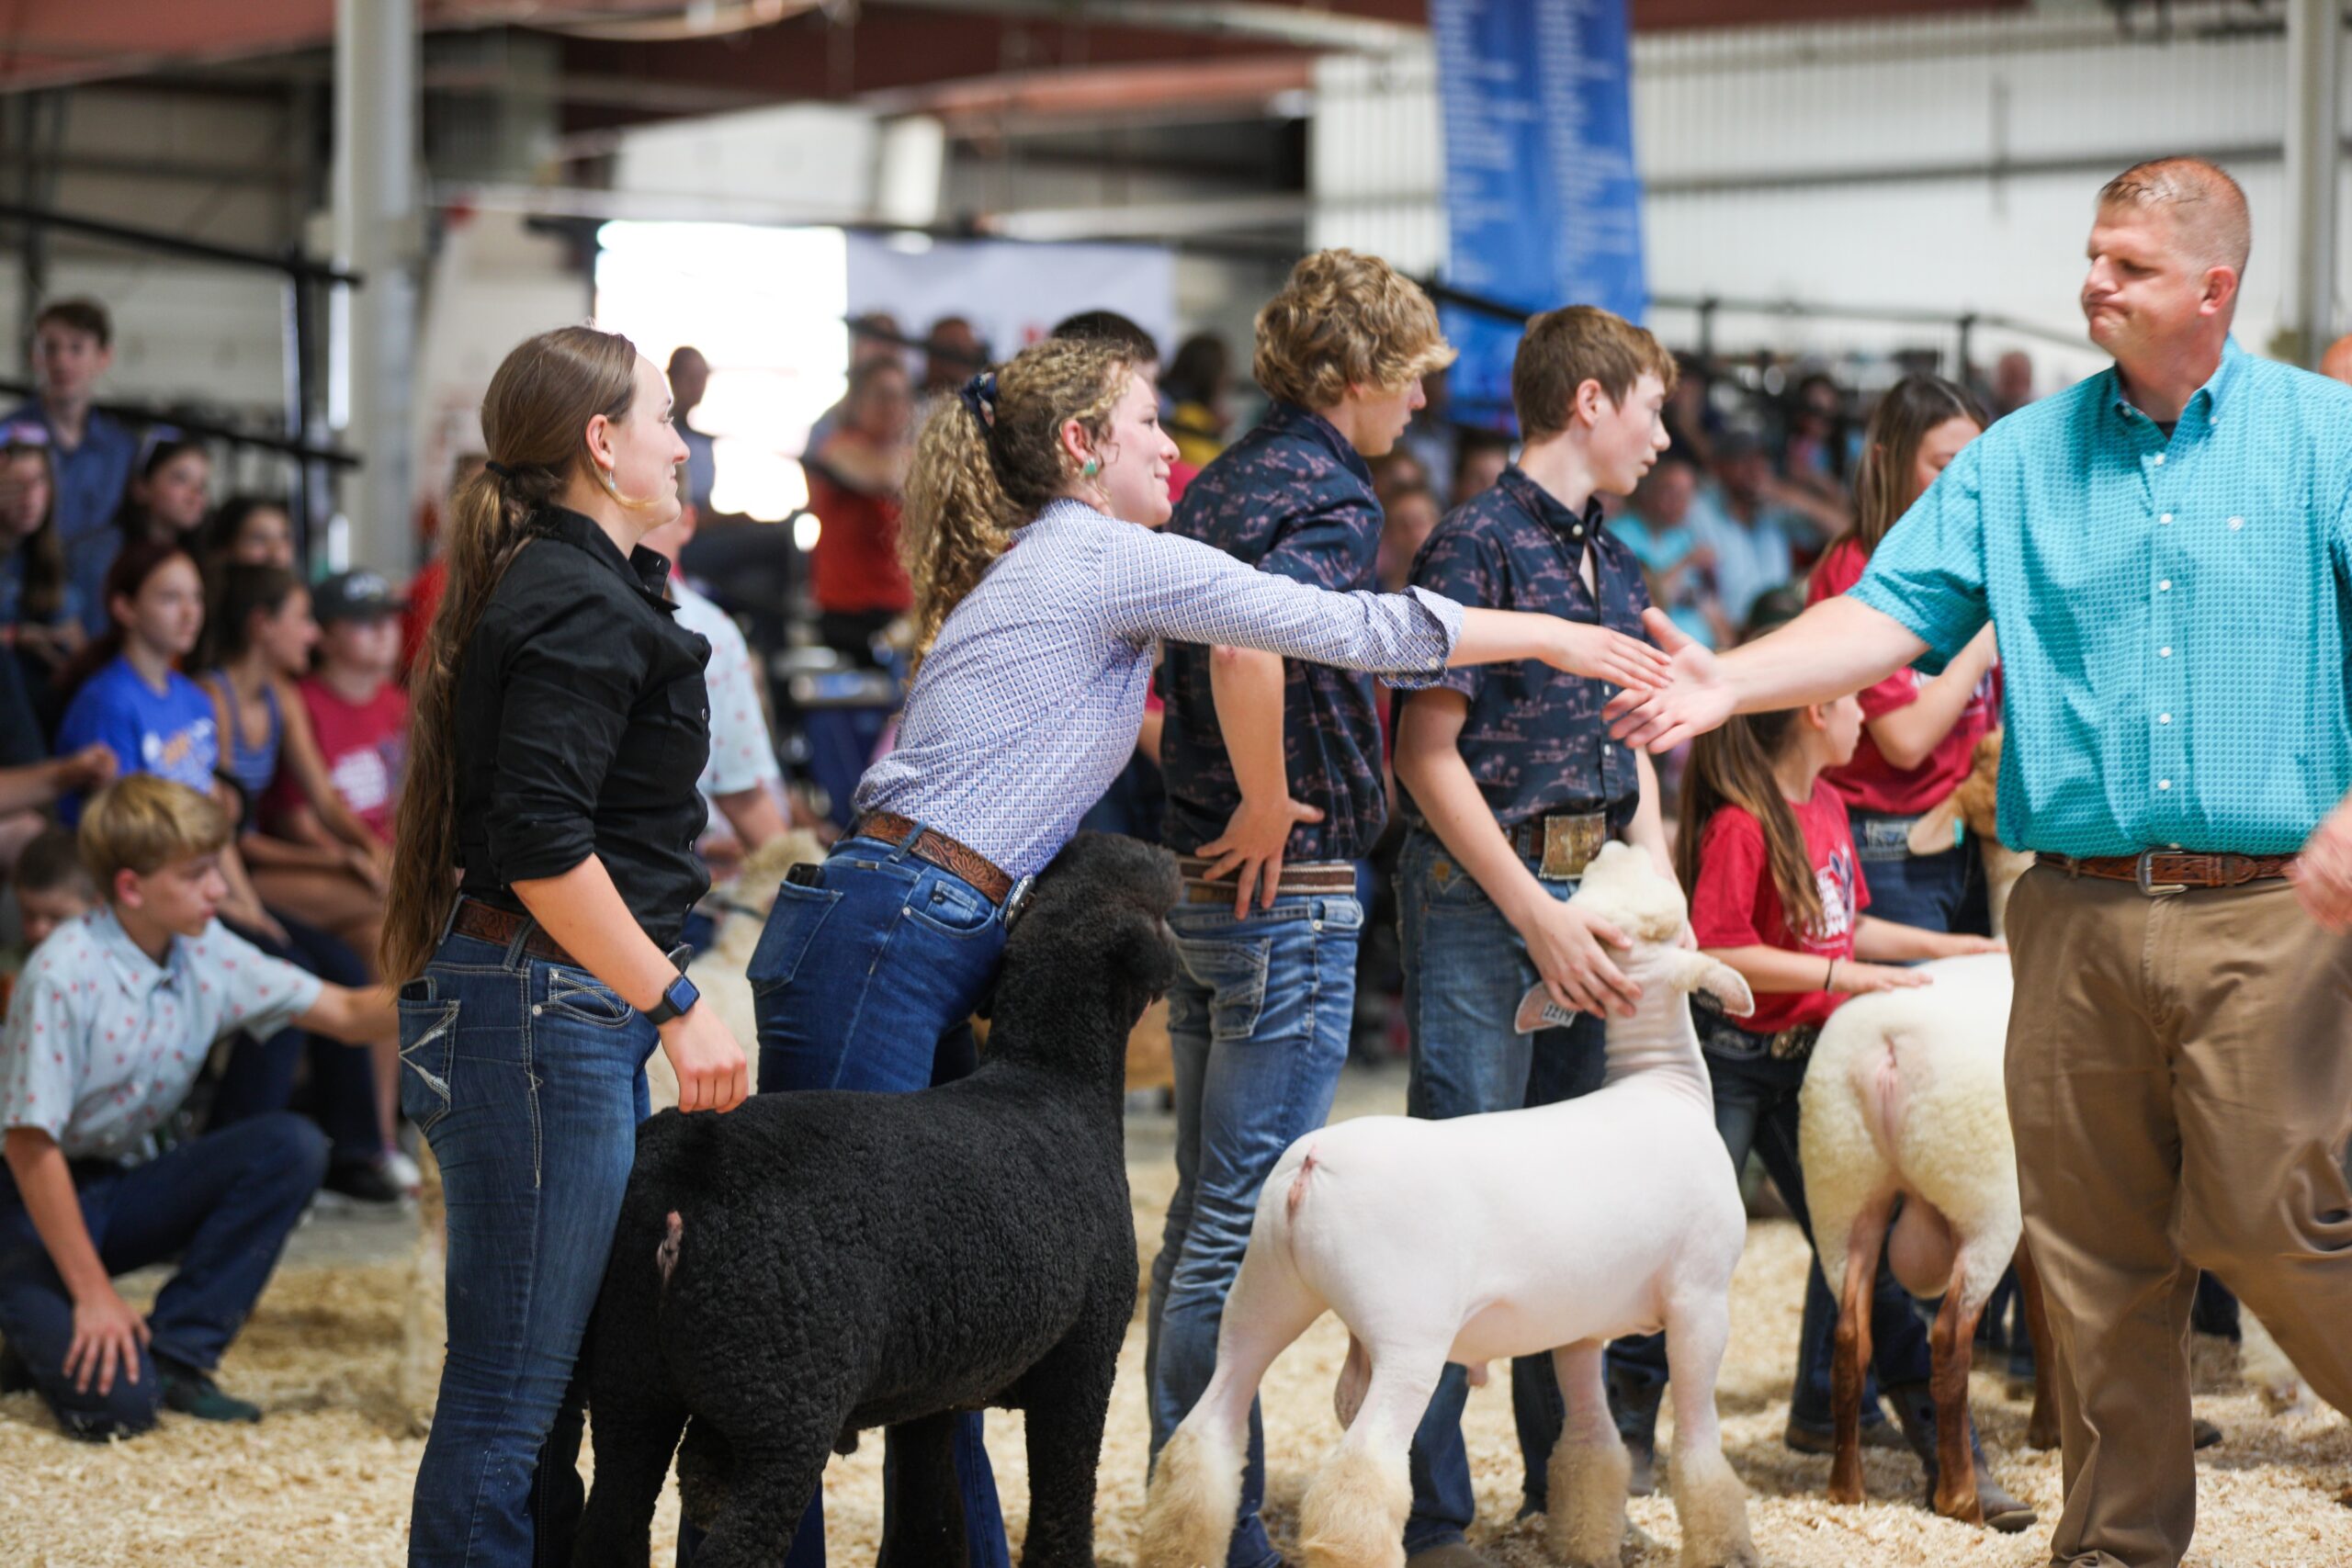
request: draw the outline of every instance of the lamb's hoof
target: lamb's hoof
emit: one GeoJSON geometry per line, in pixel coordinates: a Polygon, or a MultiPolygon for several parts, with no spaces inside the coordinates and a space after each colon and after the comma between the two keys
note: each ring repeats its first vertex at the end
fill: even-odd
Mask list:
{"type": "Polygon", "coordinates": [[[2193,1448],[2199,1450],[2220,1445],[2226,1439],[2223,1430],[2212,1422],[2201,1417],[2192,1417],[2193,1448]]]}

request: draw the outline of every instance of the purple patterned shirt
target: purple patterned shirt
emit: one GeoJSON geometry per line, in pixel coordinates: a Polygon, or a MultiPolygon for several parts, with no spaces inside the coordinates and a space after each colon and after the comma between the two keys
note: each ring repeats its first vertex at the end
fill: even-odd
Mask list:
{"type": "Polygon", "coordinates": [[[886,810],[933,828],[972,848],[1016,878],[1040,871],[1067,842],[1134,750],[1159,638],[1251,648],[1382,675],[1396,685],[1425,685],[1441,675],[1461,628],[1462,607],[1434,593],[1333,593],[1247,567],[1221,551],[1061,501],[1047,506],[949,616],[909,693],[895,750],[866,772],[854,797],[856,811],[886,810]]]}

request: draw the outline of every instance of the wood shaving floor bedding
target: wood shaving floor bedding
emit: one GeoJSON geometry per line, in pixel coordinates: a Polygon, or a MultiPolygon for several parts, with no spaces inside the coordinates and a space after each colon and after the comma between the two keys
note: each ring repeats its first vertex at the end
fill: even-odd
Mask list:
{"type": "MultiPolygon", "coordinates": [[[[404,1264],[283,1269],[222,1371],[223,1384],[271,1412],[258,1427],[208,1426],[174,1416],[138,1441],[100,1448],[68,1442],[29,1393],[0,1398],[0,1564],[15,1568],[398,1568],[420,1442],[406,1436],[391,1398],[404,1264]]],[[[1998,1372],[1979,1372],[1973,1393],[1984,1440],[2006,1483],[2043,1512],[2035,1530],[2006,1538],[1934,1518],[1918,1506],[1919,1470],[1907,1457],[1867,1452],[1868,1505],[1843,1509],[1823,1499],[1828,1461],[1792,1454],[1780,1443],[1805,1265],[1803,1239],[1787,1222],[1758,1222],[1735,1282],[1734,1334],[1719,1391],[1727,1455],[1750,1489],[1753,1536],[1774,1568],[2035,1568],[2045,1561],[2058,1502],[2059,1458],[2022,1450],[2026,1405],[2005,1398],[1998,1372]]],[[[2227,1443],[2199,1456],[2198,1568],[2340,1568],[2352,1563],[2352,1427],[2332,1413],[2277,1419],[2238,1383],[2230,1347],[2199,1341],[2197,1409],[2226,1428],[2227,1443]]],[[[1272,1529],[1287,1545],[1300,1494],[1338,1432],[1330,1397],[1347,1339],[1328,1316],[1273,1367],[1264,1393],[1272,1529]]],[[[1501,1368],[1472,1395],[1465,1426],[1482,1517],[1475,1535],[1505,1568],[1549,1564],[1537,1521],[1513,1522],[1521,1476],[1501,1368]]],[[[1141,1302],[1123,1353],[1101,1471],[1098,1551],[1105,1568],[1132,1562],[1148,1446],[1141,1384],[1141,1302]]],[[[829,1544],[836,1565],[871,1563],[880,1533],[880,1441],[871,1434],[854,1455],[834,1460],[827,1474],[829,1544]]],[[[1131,1142],[1131,1174],[1147,1270],[1170,1186],[1164,1130],[1144,1124],[1131,1142]]],[[[1026,1520],[1026,1466],[1017,1416],[993,1412],[988,1431],[1006,1515],[1016,1540],[1026,1520]]],[[[1670,1568],[1679,1534],[1669,1502],[1636,1500],[1631,1516],[1657,1544],[1632,1560],[1640,1568],[1670,1568]]],[[[655,1540],[673,1535],[675,1494],[664,1495],[655,1540]]],[[[1384,1090],[1342,1102],[1348,1110],[1387,1108],[1384,1090]]]]}

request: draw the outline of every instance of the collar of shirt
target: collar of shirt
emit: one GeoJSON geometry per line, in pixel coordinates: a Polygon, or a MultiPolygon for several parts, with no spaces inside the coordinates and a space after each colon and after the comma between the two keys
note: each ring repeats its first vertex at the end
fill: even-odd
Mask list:
{"type": "MultiPolygon", "coordinates": [[[[2233,335],[2225,337],[2221,360],[2213,373],[2185,403],[2174,429],[2190,425],[2211,427],[2238,377],[2245,355],[2233,335]]],[[[2111,366],[2102,375],[2107,378],[2106,401],[2126,429],[2150,431],[2161,441],[2168,439],[2161,426],[2129,400],[2119,367],[2111,366]]]]}
{"type": "Polygon", "coordinates": [[[665,613],[675,613],[666,592],[672,565],[666,558],[639,545],[625,557],[602,527],[582,513],[551,504],[542,515],[549,537],[582,550],[615,571],[665,613]]]}
{"type": "Polygon", "coordinates": [[[165,963],[160,964],[148,956],[129,935],[111,908],[99,908],[87,917],[89,935],[107,961],[122,992],[141,1002],[161,986],[177,981],[186,969],[187,945],[177,937],[172,938],[165,963]]]}
{"type": "Polygon", "coordinates": [[[1526,512],[1558,535],[1572,559],[1580,559],[1588,537],[1602,525],[1602,508],[1597,496],[1589,499],[1581,513],[1572,509],[1527,474],[1515,463],[1507,468],[1497,485],[1506,491],[1526,512]]]}
{"type": "Polygon", "coordinates": [[[1271,434],[1295,434],[1326,447],[1368,488],[1374,482],[1368,462],[1353,445],[1325,418],[1306,407],[1277,400],[1270,407],[1260,427],[1271,434]]]}

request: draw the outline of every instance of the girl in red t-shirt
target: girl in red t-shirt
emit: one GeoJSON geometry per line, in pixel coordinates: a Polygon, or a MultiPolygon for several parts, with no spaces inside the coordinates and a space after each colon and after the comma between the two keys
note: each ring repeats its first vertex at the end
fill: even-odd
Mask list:
{"type": "MultiPolygon", "coordinates": [[[[1990,933],[1985,882],[1975,844],[1964,840],[1936,855],[1914,856],[1906,840],[1913,821],[1939,804],[1970,772],[1975,744],[1996,723],[1999,688],[1994,633],[1988,625],[1939,675],[1905,669],[1859,694],[1864,729],[1851,761],[1826,770],[1825,780],[1849,808],[1853,833],[1882,916],[1930,930],[1990,933]]],[[[1883,396],[1871,415],[1857,475],[1855,525],[1826,551],[1808,582],[1808,604],[1846,592],[1860,580],[1874,549],[1958,452],[1983,431],[1985,416],[1969,391],[1939,377],[1921,375],[1902,379],[1883,396]]]]}
{"type": "MultiPolygon", "coordinates": [[[[1699,948],[1739,972],[1756,993],[1756,1012],[1736,1021],[1710,1007],[1693,1006],[1720,1129],[1736,1169],[1755,1151],[1811,1242],[1798,1149],[1799,1092],[1818,1029],[1848,995],[1926,984],[1905,963],[2000,948],[1990,940],[1901,925],[1863,912],[1872,900],[1842,802],[1822,775],[1853,758],[1864,720],[1861,705],[1850,695],[1829,704],[1734,718],[1695,741],[1682,791],[1676,870],[1691,896],[1691,927],[1699,948]]],[[[1923,1328],[1902,1288],[1883,1266],[1871,1309],[1874,1383],[1894,1402],[1905,1437],[1926,1461],[1935,1448],[1929,1351],[1923,1328]]],[[[1835,1305],[1817,1261],[1810,1273],[1808,1330],[1803,1337],[1785,1441],[1802,1452],[1828,1452],[1832,1435],[1829,1370],[1835,1305]]],[[[1654,1337],[1611,1347],[1612,1375],[1621,1385],[1665,1379],[1663,1347],[1654,1337]]],[[[1994,1483],[1979,1460],[1980,1490],[1987,1520],[2015,1518],[2019,1506],[1994,1483]]],[[[1864,1400],[1865,1428],[1885,1429],[1874,1393],[1864,1400]]]]}

